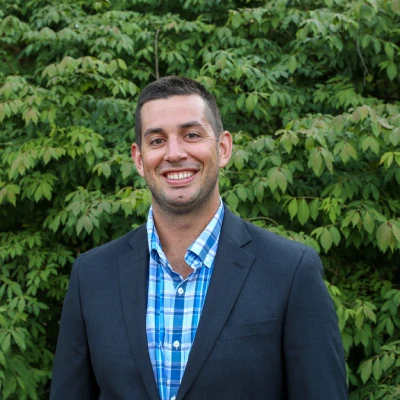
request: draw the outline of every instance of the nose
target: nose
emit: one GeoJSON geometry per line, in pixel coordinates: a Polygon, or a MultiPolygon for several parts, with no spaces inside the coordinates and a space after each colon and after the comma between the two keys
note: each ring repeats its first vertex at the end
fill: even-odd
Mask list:
{"type": "Polygon", "coordinates": [[[176,162],[181,160],[187,157],[186,151],[185,151],[184,147],[184,143],[183,143],[178,139],[180,138],[169,138],[167,143],[165,156],[164,157],[165,160],[171,162],[176,162]]]}

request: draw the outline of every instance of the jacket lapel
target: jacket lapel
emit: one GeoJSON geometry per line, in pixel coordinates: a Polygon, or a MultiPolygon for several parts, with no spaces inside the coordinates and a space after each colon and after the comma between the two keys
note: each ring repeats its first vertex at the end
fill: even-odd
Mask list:
{"type": "Polygon", "coordinates": [[[148,268],[149,256],[146,229],[144,225],[135,230],[129,242],[133,249],[119,257],[119,273],[121,296],[124,317],[130,343],[137,365],[148,393],[151,400],[160,400],[148,351],[148,345],[146,331],[146,319],[148,276],[148,268]]]}
{"type": "Polygon", "coordinates": [[[235,216],[225,206],[225,215],[220,238],[213,272],[195,338],[184,374],[177,396],[177,400],[182,400],[208,357],[232,309],[255,258],[252,254],[245,251],[241,248],[251,240],[244,222],[235,216]]]}

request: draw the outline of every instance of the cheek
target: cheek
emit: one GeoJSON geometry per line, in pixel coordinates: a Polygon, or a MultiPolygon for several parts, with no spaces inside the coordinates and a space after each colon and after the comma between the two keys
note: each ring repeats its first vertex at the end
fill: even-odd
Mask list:
{"type": "Polygon", "coordinates": [[[205,164],[217,164],[219,159],[218,150],[215,146],[216,145],[212,145],[201,148],[196,148],[191,152],[192,156],[205,164]]]}
{"type": "Polygon", "coordinates": [[[143,169],[146,171],[151,171],[155,169],[159,166],[163,159],[163,157],[161,154],[155,153],[150,154],[152,155],[148,155],[144,158],[143,159],[143,169]]]}

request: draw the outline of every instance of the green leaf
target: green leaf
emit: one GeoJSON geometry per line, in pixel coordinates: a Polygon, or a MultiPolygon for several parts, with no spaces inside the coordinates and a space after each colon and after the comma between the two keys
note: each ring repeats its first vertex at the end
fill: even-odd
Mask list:
{"type": "Polygon", "coordinates": [[[93,228],[93,223],[89,215],[85,215],[81,217],[83,225],[83,226],[88,233],[90,234],[92,232],[93,228]]]}
{"type": "Polygon", "coordinates": [[[268,184],[272,192],[274,192],[278,186],[277,178],[278,170],[279,172],[279,167],[274,167],[268,170],[268,172],[267,177],[268,175],[268,184]]]}
{"type": "Polygon", "coordinates": [[[39,123],[38,122],[39,114],[37,109],[35,108],[29,108],[24,112],[23,117],[27,126],[31,121],[35,124],[39,123]]]}
{"type": "Polygon", "coordinates": [[[343,146],[340,155],[342,160],[345,165],[350,158],[350,157],[356,160],[357,158],[357,154],[356,150],[350,143],[346,142],[343,146]]]}
{"type": "Polygon", "coordinates": [[[384,47],[386,55],[389,57],[387,58],[393,59],[394,53],[393,45],[389,42],[386,42],[384,47]]]}
{"type": "Polygon", "coordinates": [[[393,62],[391,62],[388,66],[386,70],[388,76],[391,81],[395,80],[394,79],[397,75],[397,67],[395,63],[393,62]]]}
{"type": "Polygon", "coordinates": [[[379,154],[379,150],[380,148],[378,140],[375,137],[371,136],[367,136],[362,143],[362,149],[364,152],[369,148],[377,155],[379,154]]]}
{"type": "Polygon", "coordinates": [[[364,315],[368,318],[375,323],[376,323],[376,316],[374,312],[373,312],[371,308],[370,308],[366,305],[363,306],[364,315]]]}
{"type": "Polygon", "coordinates": [[[118,62],[119,67],[123,70],[127,70],[127,66],[124,60],[123,59],[119,59],[117,60],[118,62]]]}
{"type": "Polygon", "coordinates": [[[382,357],[382,359],[381,366],[383,371],[387,371],[394,363],[395,362],[395,358],[387,353],[382,357]]]}
{"type": "Polygon", "coordinates": [[[240,27],[243,21],[243,19],[241,15],[238,12],[234,11],[232,18],[232,24],[233,28],[237,28],[240,27]]]}
{"type": "Polygon", "coordinates": [[[11,331],[12,336],[15,342],[22,351],[23,351],[26,349],[26,345],[24,337],[23,338],[22,334],[15,330],[11,331]]]}
{"type": "Polygon", "coordinates": [[[297,217],[302,226],[303,225],[307,222],[310,216],[310,212],[309,207],[305,199],[304,198],[299,200],[297,217]]]}
{"type": "Polygon", "coordinates": [[[339,133],[340,132],[343,130],[345,124],[345,120],[343,116],[341,115],[339,115],[332,119],[331,123],[333,128],[335,129],[335,131],[339,133]]]}
{"type": "Polygon", "coordinates": [[[4,400],[6,400],[9,396],[14,394],[17,386],[17,381],[15,377],[10,377],[10,379],[7,379],[4,384],[3,391],[4,400]]]}
{"type": "Polygon", "coordinates": [[[12,290],[18,297],[22,297],[23,295],[20,284],[16,282],[12,282],[11,286],[12,290]]]}
{"type": "Polygon", "coordinates": [[[324,227],[321,234],[320,239],[321,244],[325,251],[327,253],[330,248],[331,248],[332,244],[332,237],[328,229],[329,228],[324,227]]]}
{"type": "Polygon", "coordinates": [[[242,109],[245,104],[246,98],[245,94],[243,92],[238,98],[236,102],[238,108],[241,109],[242,109]]]}
{"type": "Polygon", "coordinates": [[[394,237],[400,246],[400,223],[396,223],[396,221],[392,221],[392,227],[391,225],[392,230],[392,233],[394,237]]]}
{"type": "Polygon", "coordinates": [[[237,196],[231,191],[228,195],[226,200],[228,205],[232,210],[236,210],[238,206],[239,201],[237,196]]]}
{"type": "Polygon", "coordinates": [[[5,108],[5,104],[4,106],[1,102],[0,105],[0,123],[3,122],[4,119],[6,115],[5,108]]]}
{"type": "Polygon", "coordinates": [[[297,200],[298,199],[294,198],[290,201],[288,208],[288,209],[290,216],[291,220],[293,220],[293,219],[297,213],[298,208],[297,205],[297,200]]]}
{"type": "Polygon", "coordinates": [[[1,343],[1,348],[4,354],[5,352],[5,355],[8,351],[10,347],[11,343],[11,334],[9,333],[7,333],[4,338],[2,342],[1,343]]]}
{"type": "Polygon", "coordinates": [[[309,164],[311,164],[315,174],[318,176],[320,176],[323,170],[322,155],[319,149],[320,148],[313,148],[310,153],[310,160],[309,164]]]}
{"type": "Polygon", "coordinates": [[[134,173],[134,169],[132,164],[130,163],[124,163],[121,168],[121,172],[123,179],[125,179],[132,175],[134,173]]]}
{"type": "Polygon", "coordinates": [[[381,224],[376,233],[377,243],[380,249],[384,252],[386,251],[389,246],[393,251],[396,242],[392,231],[392,227],[390,222],[386,222],[382,224],[381,224]]]}
{"type": "Polygon", "coordinates": [[[34,197],[35,201],[38,202],[43,196],[43,186],[39,184],[35,192],[34,197]]]}
{"type": "Polygon", "coordinates": [[[254,193],[258,201],[261,203],[263,202],[264,192],[264,185],[262,181],[258,181],[254,186],[254,193]]]}
{"type": "Polygon", "coordinates": [[[237,151],[236,153],[235,151],[233,158],[233,162],[236,168],[240,171],[243,169],[244,165],[244,159],[243,154],[241,151],[237,151]]]}
{"type": "Polygon", "coordinates": [[[289,72],[292,73],[296,70],[297,66],[297,61],[296,56],[292,55],[289,59],[288,66],[289,72]]]}
{"type": "Polygon", "coordinates": [[[360,369],[362,382],[365,384],[367,382],[371,375],[372,371],[372,360],[370,359],[361,364],[360,369]]]}
{"type": "Polygon", "coordinates": [[[25,308],[26,302],[24,297],[23,297],[19,300],[18,304],[18,308],[17,306],[19,312],[23,312],[25,308]]]}
{"type": "Polygon", "coordinates": [[[391,319],[389,318],[388,317],[386,324],[386,330],[389,335],[392,336],[394,332],[394,325],[391,319]]]}
{"type": "Polygon", "coordinates": [[[309,207],[310,209],[310,214],[311,218],[315,221],[317,219],[319,212],[319,210],[320,202],[318,198],[316,198],[311,202],[309,207]]]}
{"type": "Polygon", "coordinates": [[[246,201],[247,199],[247,193],[246,189],[242,186],[239,186],[236,190],[237,195],[242,201],[246,201]]]}
{"type": "Polygon", "coordinates": [[[287,185],[287,179],[286,177],[281,170],[278,170],[276,174],[276,179],[279,187],[283,193],[286,191],[287,185]]]}
{"type": "Polygon", "coordinates": [[[380,160],[380,164],[384,164],[385,168],[388,169],[391,165],[393,161],[394,157],[394,153],[392,152],[388,152],[383,154],[380,160]]]}
{"type": "Polygon", "coordinates": [[[6,359],[3,352],[1,350],[0,353],[0,364],[4,366],[6,365],[6,359]]]}
{"type": "Polygon", "coordinates": [[[273,92],[270,97],[269,100],[272,107],[273,107],[277,104],[278,100],[278,97],[276,93],[277,92],[273,92]]]}
{"type": "Polygon", "coordinates": [[[392,0],[391,5],[392,9],[396,14],[400,15],[400,0],[392,0]]]}
{"type": "Polygon", "coordinates": [[[330,226],[332,227],[329,227],[329,232],[332,238],[333,243],[337,246],[339,245],[340,241],[340,233],[338,229],[334,226],[330,226]]]}
{"type": "Polygon", "coordinates": [[[111,174],[111,169],[110,164],[106,163],[104,163],[101,168],[102,170],[103,175],[108,178],[111,174]]]}
{"type": "Polygon", "coordinates": [[[369,113],[369,107],[367,105],[363,105],[357,109],[359,113],[361,121],[362,121],[368,117],[369,113]]]}
{"type": "Polygon", "coordinates": [[[398,126],[396,129],[395,127],[389,135],[390,142],[395,146],[399,145],[400,141],[400,129],[398,126]]]}
{"type": "Polygon", "coordinates": [[[361,329],[364,323],[364,317],[363,308],[361,307],[357,310],[355,320],[355,324],[358,330],[362,330],[361,329]]]}
{"type": "Polygon", "coordinates": [[[353,344],[353,340],[352,336],[345,332],[342,333],[343,346],[347,354],[349,352],[351,347],[353,344]]]}
{"type": "Polygon", "coordinates": [[[364,228],[368,233],[372,233],[374,229],[375,224],[374,220],[371,215],[367,212],[366,212],[363,217],[363,224],[364,228]]]}
{"type": "Polygon", "coordinates": [[[246,99],[246,109],[250,112],[252,112],[258,101],[258,97],[256,93],[251,93],[246,99]]]}
{"type": "Polygon", "coordinates": [[[360,11],[360,15],[361,15],[366,19],[369,21],[373,18],[374,14],[373,8],[366,3],[363,3],[361,6],[360,11]]]}

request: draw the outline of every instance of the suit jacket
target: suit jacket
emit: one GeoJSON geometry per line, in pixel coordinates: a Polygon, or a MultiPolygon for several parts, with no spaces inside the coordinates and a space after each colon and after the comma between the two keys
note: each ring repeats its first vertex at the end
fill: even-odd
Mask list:
{"type": "MultiPolygon", "coordinates": [[[[236,217],[226,208],[214,269],[194,342],[176,400],[342,400],[347,399],[344,354],[335,311],[323,280],[323,269],[317,253],[306,246],[280,237],[236,217]]],[[[149,252],[145,225],[120,238],[90,251],[78,257],[72,271],[69,287],[64,304],[54,366],[50,400],[160,400],[148,352],[146,332],[146,308],[149,252]]]]}

